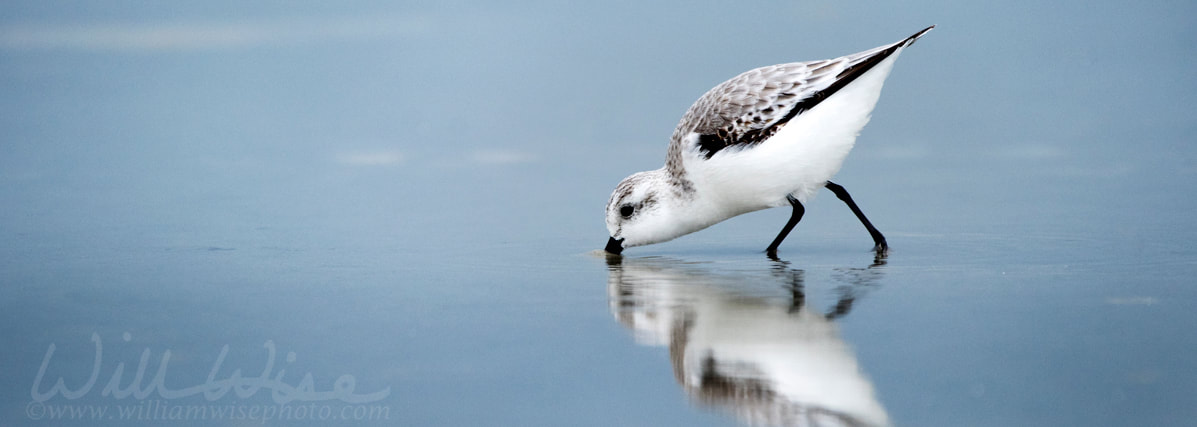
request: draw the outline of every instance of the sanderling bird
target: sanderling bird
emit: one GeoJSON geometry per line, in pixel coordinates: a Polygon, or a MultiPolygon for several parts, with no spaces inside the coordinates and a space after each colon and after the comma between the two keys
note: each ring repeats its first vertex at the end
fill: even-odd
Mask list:
{"type": "Polygon", "coordinates": [[[616,255],[626,248],[668,241],[742,214],[768,208],[789,205],[793,208],[791,217],[766,250],[771,256],[804,214],[804,203],[824,186],[846,203],[872,236],[878,255],[888,250],[885,238],[868,220],[844,188],[828,180],[839,170],[876,103],[884,82],[900,52],[932,29],[933,25],[901,41],[834,59],[773,65],[750,70],[712,88],[691,106],[675,129],[668,148],[666,162],[661,169],[632,174],[617,185],[606,207],[606,224],[610,234],[605,250],[616,255]]]}

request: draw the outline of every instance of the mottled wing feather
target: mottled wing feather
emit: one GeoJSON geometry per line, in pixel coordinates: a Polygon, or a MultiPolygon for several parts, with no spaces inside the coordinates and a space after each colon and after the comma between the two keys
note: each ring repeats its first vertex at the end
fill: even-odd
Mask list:
{"type": "Polygon", "coordinates": [[[790,120],[813,107],[903,47],[907,46],[931,28],[928,28],[900,42],[835,59],[774,65],[750,70],[715,87],[702,96],[686,113],[675,132],[672,144],[682,144],[685,137],[692,133],[698,133],[697,148],[708,159],[726,148],[746,148],[768,139],[790,120]]]}
{"type": "Polygon", "coordinates": [[[688,129],[677,129],[684,135],[692,132],[699,134],[698,146],[707,158],[726,148],[736,146],[750,146],[769,138],[796,114],[790,114],[801,101],[812,98],[821,88],[827,86],[834,75],[844,68],[845,60],[836,60],[783,64],[754,69],[740,75],[714,88],[698,100],[683,119],[683,123],[692,124],[688,129]]]}

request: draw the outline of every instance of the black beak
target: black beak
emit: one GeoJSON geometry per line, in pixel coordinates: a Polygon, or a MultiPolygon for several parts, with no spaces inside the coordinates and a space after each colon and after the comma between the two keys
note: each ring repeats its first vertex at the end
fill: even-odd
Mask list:
{"type": "Polygon", "coordinates": [[[605,251],[612,254],[617,255],[621,254],[623,249],[622,244],[623,239],[617,239],[610,237],[605,247],[605,251]]]}

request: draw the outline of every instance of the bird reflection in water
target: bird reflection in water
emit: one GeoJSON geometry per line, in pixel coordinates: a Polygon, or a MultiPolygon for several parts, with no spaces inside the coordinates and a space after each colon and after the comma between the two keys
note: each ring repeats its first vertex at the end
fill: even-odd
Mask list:
{"type": "Polygon", "coordinates": [[[634,333],[637,342],[644,345],[668,346],[675,378],[689,396],[704,406],[725,409],[749,425],[806,426],[889,426],[888,414],[877,399],[872,383],[859,368],[854,353],[839,335],[834,320],[850,313],[854,302],[878,284],[885,260],[879,257],[868,267],[835,269],[830,273],[837,302],[823,311],[807,305],[805,270],[792,268],[788,262],[773,258],[769,267],[752,270],[711,269],[711,264],[690,263],[666,258],[632,258],[608,256],[610,308],[617,319],[634,333]]]}

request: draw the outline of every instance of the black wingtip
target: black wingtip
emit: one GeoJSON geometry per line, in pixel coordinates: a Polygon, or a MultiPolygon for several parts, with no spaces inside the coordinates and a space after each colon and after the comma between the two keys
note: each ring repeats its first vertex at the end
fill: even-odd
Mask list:
{"type": "MultiPolygon", "coordinates": [[[[900,42],[892,44],[838,73],[834,82],[822,90],[813,94],[794,105],[788,113],[771,126],[781,126],[804,111],[811,109],[840,90],[899,50],[909,45],[936,26],[933,25],[922,30],[900,42]]],[[[700,136],[700,145],[703,142],[700,136]]],[[[710,158],[711,154],[706,157],[710,158]]]]}
{"type": "Polygon", "coordinates": [[[935,25],[932,25],[918,32],[904,40],[902,44],[904,47],[909,46],[928,32],[936,27],[935,25]]]}

